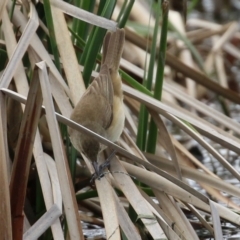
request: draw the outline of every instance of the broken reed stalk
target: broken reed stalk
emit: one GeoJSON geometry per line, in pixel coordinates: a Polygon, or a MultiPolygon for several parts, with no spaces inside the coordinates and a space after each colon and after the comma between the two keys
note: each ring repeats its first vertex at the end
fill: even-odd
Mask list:
{"type": "Polygon", "coordinates": [[[25,200],[28,178],[32,156],[32,150],[39,118],[40,117],[42,102],[42,96],[37,77],[37,72],[35,70],[33,80],[31,84],[21,125],[18,140],[14,159],[12,172],[12,176],[10,182],[11,213],[12,217],[12,225],[13,239],[18,240],[22,239],[23,233],[23,220],[24,222],[23,209],[25,200]]]}

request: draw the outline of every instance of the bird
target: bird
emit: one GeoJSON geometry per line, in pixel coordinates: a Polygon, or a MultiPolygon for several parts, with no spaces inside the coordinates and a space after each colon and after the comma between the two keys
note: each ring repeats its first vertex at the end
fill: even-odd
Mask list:
{"type": "MultiPolygon", "coordinates": [[[[124,29],[118,29],[114,32],[107,32],[104,39],[101,64],[98,76],[94,78],[73,110],[70,117],[71,120],[91,130],[101,136],[113,142],[118,141],[122,132],[124,127],[125,117],[123,101],[122,80],[118,70],[119,70],[120,60],[122,55],[125,39],[125,34],[124,29]]],[[[98,160],[99,153],[106,149],[107,147],[94,138],[86,134],[69,127],[68,131],[72,144],[80,153],[85,155],[91,162],[95,171],[93,178],[100,180],[103,174],[103,169],[110,165],[110,157],[101,165],[99,165],[98,160]]]]}

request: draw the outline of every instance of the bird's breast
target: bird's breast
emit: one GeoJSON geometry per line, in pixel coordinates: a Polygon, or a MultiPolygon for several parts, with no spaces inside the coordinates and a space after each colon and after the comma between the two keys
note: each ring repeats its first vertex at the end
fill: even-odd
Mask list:
{"type": "Polygon", "coordinates": [[[113,118],[112,122],[110,126],[107,130],[107,135],[109,140],[113,142],[114,142],[118,141],[121,134],[123,130],[124,126],[125,118],[124,107],[122,98],[121,98],[114,96],[113,105],[113,118]]]}

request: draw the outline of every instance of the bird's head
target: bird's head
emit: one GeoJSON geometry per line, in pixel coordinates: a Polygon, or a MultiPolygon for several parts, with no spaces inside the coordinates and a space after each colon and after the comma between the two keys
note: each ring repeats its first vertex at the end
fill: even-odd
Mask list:
{"type": "Polygon", "coordinates": [[[82,134],[81,138],[79,143],[81,151],[87,158],[93,162],[97,161],[97,157],[99,152],[101,151],[100,144],[98,141],[93,138],[88,136],[84,134],[82,134]]]}

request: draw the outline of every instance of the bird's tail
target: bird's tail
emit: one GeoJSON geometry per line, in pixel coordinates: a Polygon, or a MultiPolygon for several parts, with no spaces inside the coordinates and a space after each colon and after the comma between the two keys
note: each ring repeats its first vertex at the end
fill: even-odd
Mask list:
{"type": "Polygon", "coordinates": [[[125,34],[124,29],[117,29],[117,31],[115,32],[108,32],[105,37],[104,40],[103,46],[103,50],[102,65],[106,64],[108,67],[111,74],[117,74],[123,50],[123,47],[125,39],[125,34]]]}

